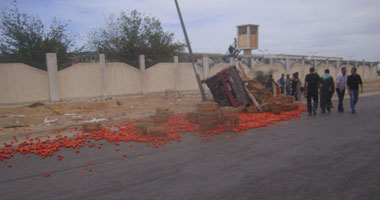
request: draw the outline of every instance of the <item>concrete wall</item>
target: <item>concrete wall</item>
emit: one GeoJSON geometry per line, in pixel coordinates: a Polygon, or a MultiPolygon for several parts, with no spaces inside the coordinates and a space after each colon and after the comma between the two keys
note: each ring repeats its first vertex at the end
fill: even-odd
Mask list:
{"type": "Polygon", "coordinates": [[[362,78],[365,80],[369,80],[371,77],[371,69],[369,67],[365,67],[364,71],[363,69],[362,78]]]}
{"type": "MultiPolygon", "coordinates": [[[[54,101],[53,97],[59,100],[94,97],[99,97],[140,94],[160,92],[173,89],[182,91],[199,90],[198,86],[191,62],[189,63],[178,63],[177,56],[174,63],[159,63],[143,71],[145,62],[140,62],[140,69],[124,63],[115,62],[111,63],[105,63],[104,55],[101,54],[99,63],[79,63],[58,72],[54,70],[57,67],[51,63],[49,73],[23,64],[0,64],[0,104],[14,104],[41,101],[54,101]],[[58,94],[52,95],[51,91],[58,94]]],[[[286,68],[283,64],[278,63],[253,65],[253,70],[240,62],[238,70],[243,70],[248,77],[252,78],[255,71],[262,71],[266,72],[273,70],[274,79],[278,80],[281,74],[291,74],[298,71],[303,84],[305,75],[309,72],[310,65],[299,61],[292,64],[289,61],[286,68]]],[[[218,72],[236,63],[227,64],[221,63],[209,67],[208,61],[203,63],[205,70],[201,67],[197,67],[201,80],[207,79],[205,72],[209,78],[218,72]]],[[[363,81],[367,81],[380,80],[376,72],[376,67],[363,66],[358,62],[357,64],[358,72],[362,77],[363,81]]],[[[330,69],[330,74],[335,78],[341,67],[346,66],[348,73],[353,66],[345,63],[336,69],[335,63],[321,64],[317,67],[317,71],[321,76],[326,68],[330,69]]],[[[207,61],[209,57],[204,57],[202,60],[207,61]]],[[[51,59],[50,62],[56,62],[56,59],[51,59]]],[[[209,90],[204,83],[204,89],[209,90]]],[[[47,56],[48,61],[51,57],[47,56]]],[[[53,57],[56,55],[49,55],[53,57]]]]}
{"type": "Polygon", "coordinates": [[[215,65],[211,67],[210,66],[209,75],[207,78],[212,76],[219,72],[220,71],[232,65],[224,63],[220,63],[215,65]]]}
{"type": "Polygon", "coordinates": [[[365,68],[368,68],[365,66],[360,66],[357,68],[357,72],[360,76],[361,74],[361,78],[364,79],[364,74],[365,68]]]}
{"type": "Polygon", "coordinates": [[[376,67],[372,67],[370,70],[371,72],[369,80],[380,80],[380,76],[378,76],[376,67]]]}
{"type": "Polygon", "coordinates": [[[242,79],[245,79],[244,75],[245,76],[246,76],[247,79],[251,79],[253,76],[253,72],[250,67],[249,67],[242,63],[241,63],[237,66],[237,70],[238,69],[240,73],[239,73],[242,79]],[[241,73],[245,72],[244,73],[244,74],[241,73]]]}
{"type": "Polygon", "coordinates": [[[111,63],[106,63],[106,91],[107,95],[117,95],[134,94],[138,94],[142,92],[141,85],[141,76],[140,71],[136,68],[127,64],[118,62],[111,63]]]}
{"type": "MultiPolygon", "coordinates": [[[[180,90],[184,91],[195,90],[199,90],[199,88],[197,82],[192,65],[191,63],[179,63],[178,66],[178,82],[177,89],[180,90]]],[[[198,69],[199,74],[201,79],[204,79],[204,74],[203,69],[198,69]]]]}
{"type": "MultiPolygon", "coordinates": [[[[257,66],[253,68],[252,73],[256,71],[260,71],[267,72],[273,69],[273,79],[278,80],[282,73],[291,75],[296,72],[299,72],[299,78],[303,84],[305,77],[309,72],[309,70],[312,65],[308,64],[303,65],[299,63],[292,65],[286,72],[286,68],[282,65],[278,63],[273,63],[272,65],[268,64],[262,64],[257,66]]],[[[347,74],[350,74],[350,71],[353,65],[349,65],[343,64],[338,68],[334,64],[330,63],[328,64],[322,64],[317,67],[316,70],[319,75],[323,75],[326,68],[330,70],[330,75],[332,75],[335,81],[336,76],[341,72],[341,67],[346,67],[347,71],[347,74]]],[[[371,81],[380,80],[380,78],[376,72],[376,67],[363,66],[358,64],[357,71],[358,74],[361,75],[363,81],[371,81]]]]}
{"type": "Polygon", "coordinates": [[[98,97],[102,95],[102,83],[100,65],[99,63],[77,63],[59,72],[59,79],[61,90],[60,94],[62,99],[82,98],[89,97],[98,97]]]}
{"type": "Polygon", "coordinates": [[[160,63],[148,68],[145,72],[145,86],[146,92],[162,92],[168,89],[175,89],[176,87],[176,65],[173,63],[160,63]]]}
{"type": "Polygon", "coordinates": [[[359,65],[357,69],[357,73],[360,74],[364,82],[365,81],[369,81],[380,80],[380,78],[377,74],[377,68],[375,64],[373,67],[366,66],[360,65],[359,65]]]}
{"type": "Polygon", "coordinates": [[[0,65],[0,104],[7,104],[24,103],[38,101],[50,101],[49,89],[48,74],[47,72],[24,64],[18,63],[5,63],[0,65]]]}

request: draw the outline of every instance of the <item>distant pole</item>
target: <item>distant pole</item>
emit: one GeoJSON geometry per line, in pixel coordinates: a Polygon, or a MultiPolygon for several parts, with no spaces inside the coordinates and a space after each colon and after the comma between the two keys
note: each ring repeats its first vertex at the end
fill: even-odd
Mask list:
{"type": "Polygon", "coordinates": [[[207,101],[206,96],[201,82],[199,74],[197,73],[195,64],[194,57],[192,51],[192,50],[187,34],[186,30],[181,13],[177,0],[175,0],[176,7],[177,9],[181,24],[186,41],[189,52],[190,57],[192,64],[194,72],[196,76],[197,81],[200,91],[202,99],[202,101],[207,101]]]}

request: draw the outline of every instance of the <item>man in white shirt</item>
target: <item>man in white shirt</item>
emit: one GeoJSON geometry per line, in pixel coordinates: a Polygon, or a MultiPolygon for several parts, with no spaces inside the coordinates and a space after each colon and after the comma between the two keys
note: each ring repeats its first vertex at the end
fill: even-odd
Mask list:
{"type": "Polygon", "coordinates": [[[347,80],[346,69],[347,68],[343,67],[341,69],[341,74],[340,72],[336,78],[336,90],[338,98],[338,112],[343,113],[344,111],[343,105],[343,101],[345,93],[345,89],[347,80]]]}

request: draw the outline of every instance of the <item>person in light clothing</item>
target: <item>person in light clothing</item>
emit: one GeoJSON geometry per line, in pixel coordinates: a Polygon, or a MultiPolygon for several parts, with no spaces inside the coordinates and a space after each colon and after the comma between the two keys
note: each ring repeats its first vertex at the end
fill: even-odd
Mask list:
{"type": "Polygon", "coordinates": [[[346,69],[347,68],[343,67],[341,69],[341,74],[340,72],[336,78],[336,90],[338,98],[338,112],[343,113],[344,111],[343,101],[345,93],[345,89],[347,80],[346,69]]]}

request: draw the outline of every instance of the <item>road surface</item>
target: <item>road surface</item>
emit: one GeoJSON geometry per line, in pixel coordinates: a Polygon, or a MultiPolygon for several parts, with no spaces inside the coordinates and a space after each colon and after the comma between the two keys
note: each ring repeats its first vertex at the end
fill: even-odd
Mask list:
{"type": "Polygon", "coordinates": [[[78,154],[72,149],[61,150],[65,157],[60,161],[55,157],[45,159],[35,156],[28,158],[18,155],[8,161],[14,166],[10,168],[5,164],[0,163],[0,199],[39,199],[176,199],[282,199],[324,199],[364,200],[380,199],[380,94],[360,98],[355,116],[348,111],[348,100],[345,101],[346,112],[342,114],[335,112],[310,118],[305,113],[302,119],[294,120],[270,127],[251,130],[241,136],[225,137],[233,133],[225,133],[211,138],[211,142],[202,142],[200,137],[184,134],[182,143],[167,144],[163,149],[153,149],[144,144],[134,144],[132,149],[127,142],[120,145],[120,151],[115,151],[115,145],[106,143],[102,149],[91,149],[85,148],[78,154]],[[45,177],[45,173],[50,173],[51,177],[45,177]],[[123,159],[124,153],[129,156],[123,159]]]}

